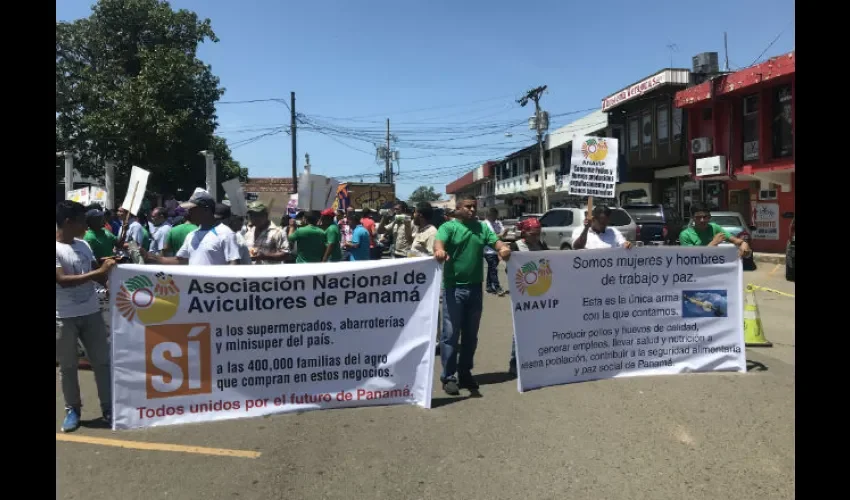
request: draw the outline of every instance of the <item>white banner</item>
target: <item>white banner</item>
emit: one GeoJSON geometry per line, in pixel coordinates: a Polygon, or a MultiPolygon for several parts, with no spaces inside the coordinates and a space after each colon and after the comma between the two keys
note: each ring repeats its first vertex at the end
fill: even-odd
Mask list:
{"type": "Polygon", "coordinates": [[[112,272],[110,294],[113,311],[113,429],[123,429],[241,418],[304,410],[374,405],[413,404],[430,409],[441,275],[441,268],[431,257],[397,260],[273,266],[175,266],[120,265],[112,272]]]}
{"type": "Polygon", "coordinates": [[[575,136],[572,142],[573,146],[570,171],[568,182],[568,191],[570,195],[581,196],[590,196],[602,198],[616,198],[615,190],[618,177],[618,140],[613,138],[585,136],[575,136]]]}
{"type": "Polygon", "coordinates": [[[745,371],[746,361],[743,336],[742,269],[735,247],[643,247],[630,249],[528,252],[514,252],[508,262],[514,326],[517,345],[518,389],[522,391],[551,385],[619,377],[711,371],[745,371]]]}

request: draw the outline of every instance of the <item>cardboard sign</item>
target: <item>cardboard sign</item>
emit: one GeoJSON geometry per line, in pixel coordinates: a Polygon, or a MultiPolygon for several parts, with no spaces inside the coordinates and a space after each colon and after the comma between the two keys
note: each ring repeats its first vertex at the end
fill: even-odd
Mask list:
{"type": "Polygon", "coordinates": [[[128,189],[121,207],[134,215],[138,215],[142,205],[150,172],[134,165],[132,168],[128,189]]]}
{"type": "Polygon", "coordinates": [[[232,214],[239,216],[247,216],[247,202],[238,177],[222,183],[222,187],[223,187],[230,203],[232,214]]]}

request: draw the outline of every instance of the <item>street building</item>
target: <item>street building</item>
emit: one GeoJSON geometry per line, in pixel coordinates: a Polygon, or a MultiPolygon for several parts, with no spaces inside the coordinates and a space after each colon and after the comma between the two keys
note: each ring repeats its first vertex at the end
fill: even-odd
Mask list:
{"type": "MultiPolygon", "coordinates": [[[[696,198],[704,198],[703,191],[713,189],[693,182],[688,165],[688,150],[682,109],[673,106],[675,93],[687,87],[692,78],[690,69],[665,68],[603,98],[600,110],[608,116],[607,136],[619,140],[619,182],[634,187],[631,191],[643,192],[643,199],[656,203],[662,203],[685,217],[690,204],[696,198]]],[[[713,60],[716,67],[716,53],[713,60]]]]}
{"type": "Polygon", "coordinates": [[[784,252],[795,208],[795,150],[794,146],[795,82],[795,51],[735,72],[722,75],[678,92],[675,97],[675,109],[684,110],[687,116],[687,138],[690,145],[688,159],[688,173],[702,185],[720,184],[716,197],[710,198],[715,208],[739,212],[753,225],[752,246],[756,252],[784,252]]]}
{"type": "Polygon", "coordinates": [[[499,163],[494,161],[488,161],[463,175],[454,181],[446,185],[445,191],[452,199],[459,200],[465,197],[477,199],[479,212],[483,213],[493,207],[499,208],[500,216],[510,216],[510,211],[504,200],[500,200],[495,197],[495,171],[499,163]]]}

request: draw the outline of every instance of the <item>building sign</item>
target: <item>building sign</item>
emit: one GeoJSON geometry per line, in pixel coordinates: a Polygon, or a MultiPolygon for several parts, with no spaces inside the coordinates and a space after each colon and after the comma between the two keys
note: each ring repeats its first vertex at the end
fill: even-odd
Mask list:
{"type": "Polygon", "coordinates": [[[671,70],[664,70],[622,90],[602,100],[602,111],[606,111],[627,101],[651,91],[664,84],[680,84],[684,85],[688,83],[689,76],[686,70],[677,71],[671,70]]]}
{"type": "Polygon", "coordinates": [[[769,240],[779,240],[779,207],[778,203],[753,203],[753,224],[756,228],[753,232],[752,239],[769,240]]]}

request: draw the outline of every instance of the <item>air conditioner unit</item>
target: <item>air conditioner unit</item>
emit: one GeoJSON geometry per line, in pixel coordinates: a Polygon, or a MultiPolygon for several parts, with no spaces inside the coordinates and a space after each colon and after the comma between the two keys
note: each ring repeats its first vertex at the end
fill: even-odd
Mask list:
{"type": "Polygon", "coordinates": [[[709,137],[701,137],[692,139],[691,144],[691,153],[695,155],[706,154],[711,152],[713,144],[712,143],[712,139],[709,137]]]}
{"type": "Polygon", "coordinates": [[[700,177],[718,175],[725,175],[727,172],[727,165],[725,156],[714,156],[710,157],[696,159],[696,176],[700,177]]]}

